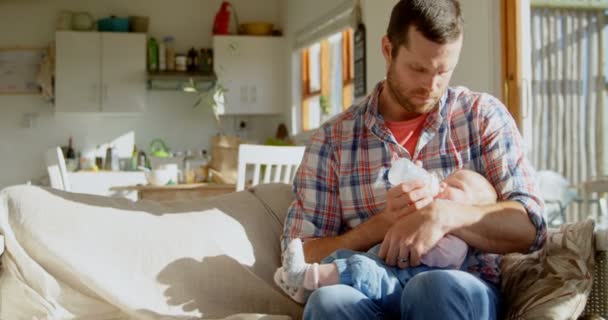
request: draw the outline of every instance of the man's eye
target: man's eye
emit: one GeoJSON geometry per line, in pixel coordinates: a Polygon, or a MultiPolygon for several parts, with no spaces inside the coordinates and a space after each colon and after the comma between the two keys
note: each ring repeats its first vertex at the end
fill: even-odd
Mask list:
{"type": "Polygon", "coordinates": [[[413,71],[422,73],[425,72],[425,69],[420,67],[412,67],[412,69],[413,71]]]}

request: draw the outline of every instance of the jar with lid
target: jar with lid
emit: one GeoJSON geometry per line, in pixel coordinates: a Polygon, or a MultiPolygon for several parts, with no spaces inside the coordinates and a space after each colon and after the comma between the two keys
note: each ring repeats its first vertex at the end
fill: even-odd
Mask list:
{"type": "Polygon", "coordinates": [[[196,174],[196,181],[201,183],[206,182],[209,180],[209,169],[210,159],[208,155],[206,150],[201,150],[199,166],[198,166],[196,174]]]}
{"type": "Polygon", "coordinates": [[[187,59],[185,55],[183,54],[179,54],[175,55],[175,70],[178,71],[187,71],[187,59]]]}
{"type": "Polygon", "coordinates": [[[208,177],[208,173],[209,159],[206,150],[204,150],[197,152],[188,149],[184,158],[183,163],[183,182],[187,184],[196,183],[202,183],[207,182],[208,177]]]}

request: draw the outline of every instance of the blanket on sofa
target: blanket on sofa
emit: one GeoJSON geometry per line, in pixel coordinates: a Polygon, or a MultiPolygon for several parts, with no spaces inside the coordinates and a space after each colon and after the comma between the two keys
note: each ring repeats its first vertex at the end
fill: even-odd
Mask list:
{"type": "MultiPolygon", "coordinates": [[[[128,200],[76,194],[29,186],[5,188],[0,195],[0,232],[5,238],[6,252],[2,255],[3,271],[0,277],[0,319],[180,319],[219,318],[240,313],[264,313],[290,316],[296,320],[301,314],[301,307],[282,295],[273,283],[272,274],[279,263],[281,223],[255,195],[246,191],[198,201],[162,204],[143,201],[135,203],[128,200]]],[[[273,319],[273,316],[251,315],[247,317],[237,315],[229,319],[273,319]]]]}

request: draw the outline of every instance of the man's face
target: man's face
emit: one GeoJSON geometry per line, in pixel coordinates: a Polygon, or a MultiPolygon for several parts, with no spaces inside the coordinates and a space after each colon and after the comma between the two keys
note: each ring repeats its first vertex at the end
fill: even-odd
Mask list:
{"type": "Polygon", "coordinates": [[[387,37],[383,37],[383,52],[387,65],[387,76],[386,87],[393,99],[408,113],[423,114],[432,110],[436,105],[446,90],[458,60],[462,44],[462,36],[457,40],[444,44],[439,44],[427,39],[414,27],[410,27],[408,31],[408,41],[407,46],[399,46],[396,56],[392,56],[392,46],[387,37]]]}

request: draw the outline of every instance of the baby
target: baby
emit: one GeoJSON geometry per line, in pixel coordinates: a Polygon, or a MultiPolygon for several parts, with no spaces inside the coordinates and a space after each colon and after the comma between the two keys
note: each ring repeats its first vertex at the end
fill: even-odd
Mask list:
{"type": "MultiPolygon", "coordinates": [[[[410,267],[402,269],[386,265],[377,255],[379,244],[366,253],[355,252],[350,250],[339,250],[324,260],[329,262],[320,264],[315,263],[309,264],[305,262],[301,239],[293,239],[288,245],[283,255],[283,266],[275,272],[274,279],[277,285],[294,300],[299,303],[305,303],[311,291],[323,286],[339,284],[352,286],[374,301],[380,304],[389,303],[399,303],[403,287],[412,276],[433,268],[460,269],[467,254],[468,248],[467,244],[459,238],[452,235],[446,235],[425,255],[421,257],[422,264],[417,267],[410,267]]],[[[484,205],[496,202],[497,196],[493,186],[482,176],[474,171],[464,170],[458,170],[446,178],[440,185],[440,193],[434,198],[453,201],[465,204],[484,205]]]]}

